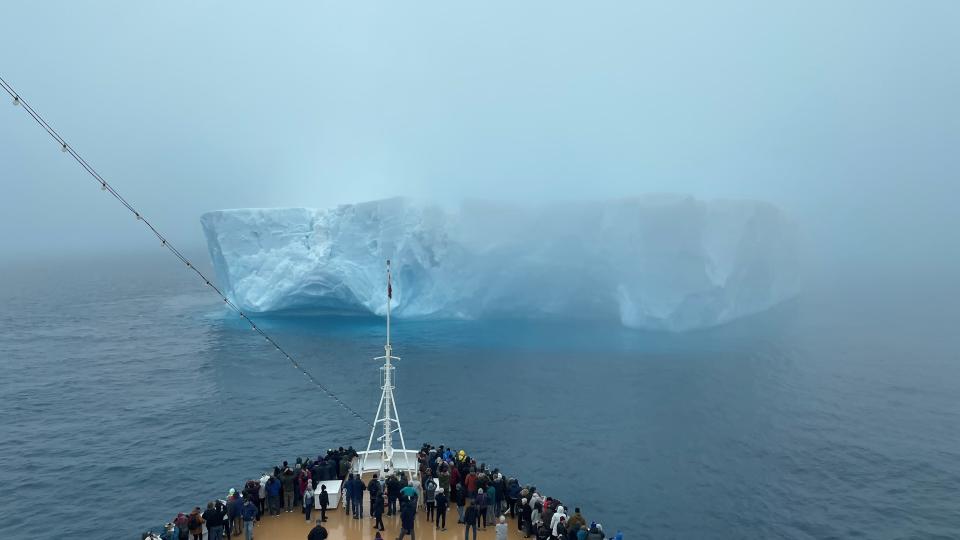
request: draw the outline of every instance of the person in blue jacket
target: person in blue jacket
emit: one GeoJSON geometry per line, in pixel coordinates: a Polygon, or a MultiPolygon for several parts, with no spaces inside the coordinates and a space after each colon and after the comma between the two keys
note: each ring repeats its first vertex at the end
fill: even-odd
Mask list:
{"type": "Polygon", "coordinates": [[[248,498],[244,500],[241,513],[244,527],[245,540],[253,540],[253,532],[255,520],[258,512],[256,505],[254,505],[251,499],[248,498]]]}
{"type": "Polygon", "coordinates": [[[366,489],[366,486],[359,474],[354,479],[352,494],[353,494],[353,503],[354,507],[353,514],[354,519],[363,519],[363,494],[366,489]]]}
{"type": "Polygon", "coordinates": [[[350,506],[353,499],[353,483],[354,475],[351,473],[343,483],[343,485],[345,496],[344,498],[345,502],[344,508],[347,515],[351,514],[350,513],[350,506]]]}
{"type": "Polygon", "coordinates": [[[281,482],[273,476],[271,476],[267,483],[266,489],[270,515],[279,516],[280,510],[280,502],[281,482]]]}

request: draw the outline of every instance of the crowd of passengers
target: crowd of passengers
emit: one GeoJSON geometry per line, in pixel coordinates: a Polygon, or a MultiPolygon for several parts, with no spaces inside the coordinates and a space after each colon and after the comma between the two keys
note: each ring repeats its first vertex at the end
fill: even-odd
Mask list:
{"type": "MultiPolygon", "coordinates": [[[[606,540],[601,524],[587,521],[576,507],[572,513],[556,498],[543,496],[534,485],[521,485],[519,481],[472,459],[464,450],[455,451],[448,447],[424,444],[418,453],[419,478],[415,481],[402,472],[375,475],[367,482],[351,472],[351,464],[357,453],[352,447],[333,449],[315,459],[299,458],[291,465],[285,461],[260,477],[247,480],[240,491],[230,489],[226,499],[209,502],[205,510],[196,506],[191,513],[179,513],[161,536],[164,540],[203,540],[204,528],[208,531],[206,540],[219,540],[243,534],[245,540],[254,540],[256,523],[262,519],[296,511],[303,513],[305,521],[309,523],[316,503],[320,508],[315,527],[308,533],[307,540],[325,540],[328,535],[323,525],[331,502],[325,486],[314,489],[322,481],[343,480],[343,512],[357,520],[365,519],[363,500],[369,501],[371,526],[377,530],[377,540],[385,529],[383,515],[401,517],[397,540],[401,540],[408,534],[415,540],[415,523],[417,510],[425,510],[427,520],[438,530],[446,531],[447,510],[456,507],[457,524],[464,526],[464,540],[476,540],[478,529],[495,528],[496,540],[507,540],[508,516],[524,539],[534,537],[538,540],[606,540]]],[[[614,540],[623,540],[618,530],[614,540]]]]}

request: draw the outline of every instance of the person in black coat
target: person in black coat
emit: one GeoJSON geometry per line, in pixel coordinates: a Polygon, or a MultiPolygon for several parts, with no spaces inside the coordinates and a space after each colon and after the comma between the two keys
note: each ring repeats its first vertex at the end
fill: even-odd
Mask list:
{"type": "Polygon", "coordinates": [[[402,505],[400,512],[401,522],[401,532],[397,539],[398,540],[403,540],[404,534],[410,534],[411,540],[415,540],[415,534],[414,527],[415,523],[416,507],[415,502],[409,502],[402,505]]]}
{"type": "Polygon", "coordinates": [[[375,498],[371,500],[371,507],[370,511],[371,515],[375,520],[374,524],[374,528],[376,528],[380,531],[384,531],[384,525],[382,520],[384,505],[384,499],[382,493],[377,492],[375,498]]]}
{"type": "Polygon", "coordinates": [[[472,504],[465,509],[463,523],[465,527],[465,532],[464,536],[465,540],[469,540],[469,534],[472,529],[473,535],[474,540],[477,538],[477,531],[479,516],[479,512],[478,507],[474,504],[472,504]]]}
{"type": "Polygon", "coordinates": [[[326,489],[326,485],[322,485],[321,490],[318,497],[321,510],[321,517],[320,521],[323,522],[327,521],[325,514],[327,508],[329,504],[329,495],[326,489]]]}
{"type": "Polygon", "coordinates": [[[398,500],[401,487],[399,480],[395,476],[391,474],[386,481],[386,487],[388,504],[387,515],[390,516],[397,514],[397,500],[398,500]]]}
{"type": "Polygon", "coordinates": [[[443,489],[444,488],[437,488],[435,497],[436,509],[436,529],[446,531],[445,523],[446,519],[445,518],[447,509],[449,504],[447,496],[443,489]]]}

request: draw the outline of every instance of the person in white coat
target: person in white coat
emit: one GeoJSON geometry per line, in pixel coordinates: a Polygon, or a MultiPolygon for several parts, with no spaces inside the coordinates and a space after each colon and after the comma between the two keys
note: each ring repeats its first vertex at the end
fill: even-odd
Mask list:
{"type": "Polygon", "coordinates": [[[555,538],[558,536],[557,527],[560,522],[560,518],[566,519],[565,508],[561,505],[562,506],[558,506],[557,511],[553,515],[551,519],[550,525],[551,532],[553,537],[555,538]]]}

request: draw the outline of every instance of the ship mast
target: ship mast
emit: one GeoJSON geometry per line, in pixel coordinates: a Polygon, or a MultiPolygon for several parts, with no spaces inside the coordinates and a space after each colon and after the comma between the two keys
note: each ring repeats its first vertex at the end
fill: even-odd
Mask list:
{"type": "Polygon", "coordinates": [[[400,465],[404,470],[409,467],[408,458],[402,430],[398,416],[393,392],[395,388],[395,368],[392,364],[392,360],[400,360],[400,358],[392,355],[392,348],[390,340],[390,325],[392,294],[392,281],[390,261],[386,260],[387,286],[387,306],[385,355],[374,358],[385,362],[380,369],[382,394],[375,420],[372,427],[362,466],[362,470],[370,470],[367,460],[369,456],[378,425],[382,427],[382,434],[377,438],[381,442],[380,463],[379,470],[384,472],[394,469],[396,465],[400,465]],[[404,457],[399,464],[394,464],[393,432],[399,434],[402,453],[404,457]]]}

